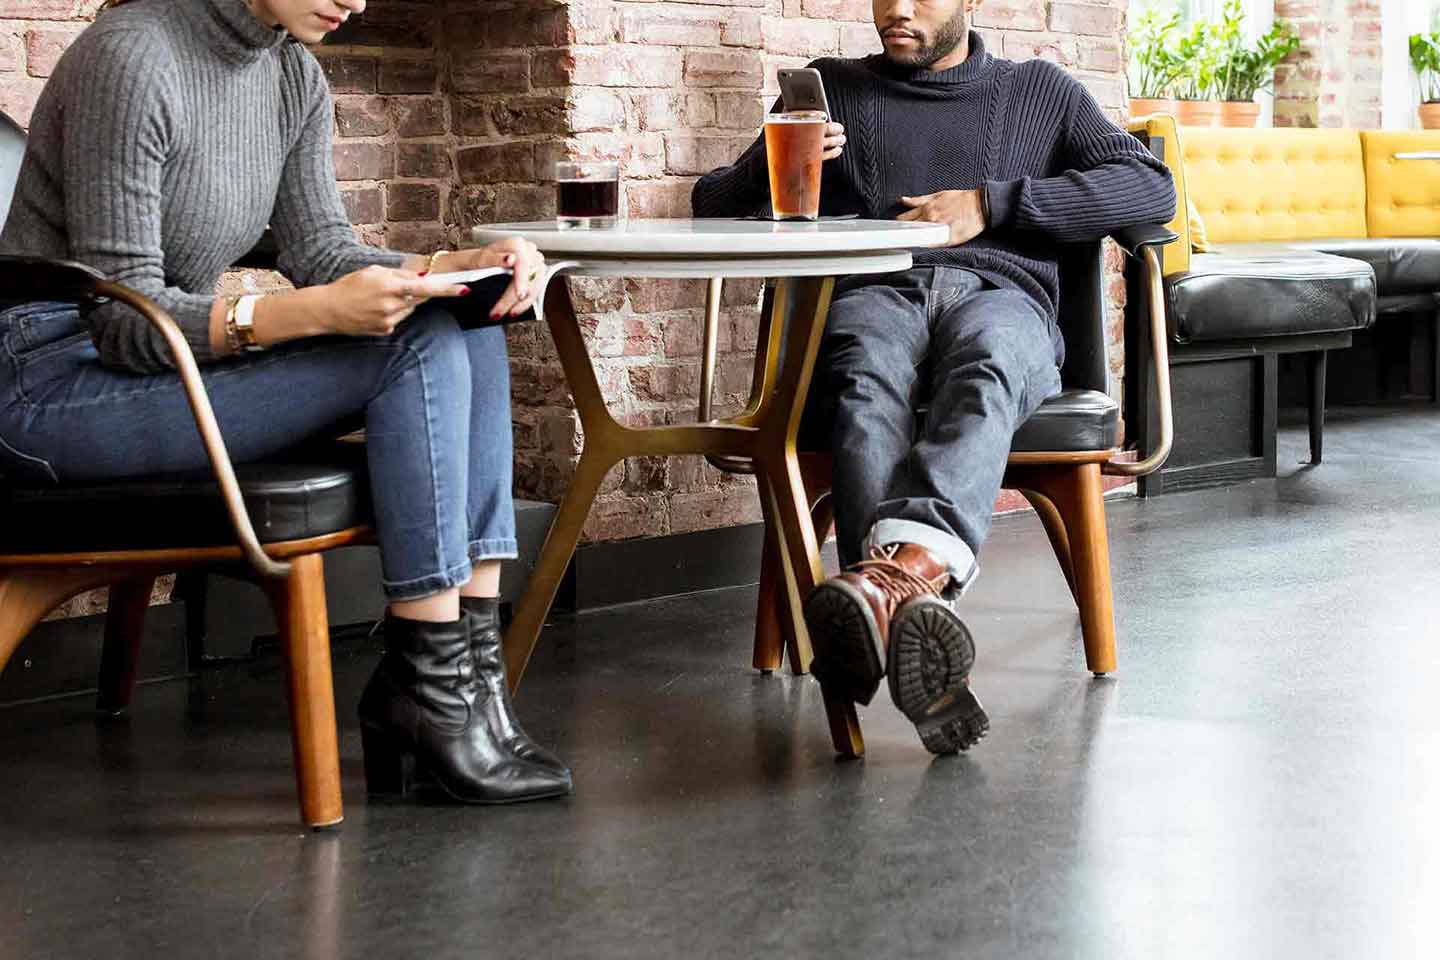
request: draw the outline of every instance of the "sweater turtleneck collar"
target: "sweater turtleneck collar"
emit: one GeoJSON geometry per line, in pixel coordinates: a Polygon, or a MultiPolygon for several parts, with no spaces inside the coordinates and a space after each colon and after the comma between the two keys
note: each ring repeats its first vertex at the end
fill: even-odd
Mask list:
{"type": "Polygon", "coordinates": [[[878,54],[871,58],[880,73],[892,79],[915,85],[936,88],[953,87],[984,79],[990,74],[995,59],[987,51],[983,38],[973,30],[969,34],[969,54],[966,60],[955,66],[941,71],[935,71],[896,64],[883,54],[878,54]]]}
{"type": "Polygon", "coordinates": [[[256,17],[244,0],[181,0],[176,5],[197,28],[209,47],[227,60],[238,63],[254,62],[267,52],[277,48],[287,40],[288,34],[284,29],[268,27],[256,17]]]}

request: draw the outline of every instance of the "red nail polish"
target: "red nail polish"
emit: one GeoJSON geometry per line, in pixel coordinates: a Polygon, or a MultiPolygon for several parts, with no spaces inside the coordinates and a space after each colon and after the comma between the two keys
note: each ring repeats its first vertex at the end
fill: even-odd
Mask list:
{"type": "Polygon", "coordinates": [[[510,255],[506,255],[504,262],[506,266],[513,266],[516,261],[516,257],[512,254],[510,255]]]}
{"type": "Polygon", "coordinates": [[[467,295],[471,293],[471,289],[467,286],[462,286],[461,288],[460,295],[463,296],[467,295]]]}
{"type": "Polygon", "coordinates": [[[426,276],[427,276],[429,271],[423,271],[419,273],[416,275],[422,278],[426,276]]]}

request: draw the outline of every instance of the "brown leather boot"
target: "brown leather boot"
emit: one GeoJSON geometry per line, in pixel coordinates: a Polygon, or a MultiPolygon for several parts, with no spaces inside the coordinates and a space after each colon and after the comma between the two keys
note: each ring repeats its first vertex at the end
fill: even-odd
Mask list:
{"type": "Polygon", "coordinates": [[[868,705],[888,671],[892,700],[916,726],[923,743],[932,753],[948,753],[967,748],[988,732],[988,717],[969,687],[969,674],[975,658],[974,638],[941,594],[952,581],[946,565],[926,548],[901,542],[873,550],[871,558],[818,586],[807,601],[805,615],[815,653],[812,672],[830,688],[868,705]]]}

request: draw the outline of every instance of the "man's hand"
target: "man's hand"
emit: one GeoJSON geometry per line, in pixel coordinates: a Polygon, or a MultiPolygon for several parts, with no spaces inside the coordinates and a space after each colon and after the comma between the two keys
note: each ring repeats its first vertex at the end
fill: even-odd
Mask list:
{"type": "Polygon", "coordinates": [[[962,245],[983,233],[986,227],[980,189],[943,191],[924,196],[912,197],[901,196],[900,201],[911,209],[896,218],[903,221],[940,223],[950,227],[950,246],[962,245]]]}
{"type": "Polygon", "coordinates": [[[841,123],[831,122],[827,124],[822,145],[822,161],[829,161],[839,158],[843,152],[843,148],[847,140],[844,127],[841,123]]]}

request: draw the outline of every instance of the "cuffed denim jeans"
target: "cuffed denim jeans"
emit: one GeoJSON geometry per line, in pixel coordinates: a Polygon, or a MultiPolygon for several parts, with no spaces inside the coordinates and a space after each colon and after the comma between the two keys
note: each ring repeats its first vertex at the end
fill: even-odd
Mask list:
{"type": "MultiPolygon", "coordinates": [[[[263,459],[348,424],[364,423],[385,593],[391,600],[418,599],[467,582],[476,561],[516,557],[512,483],[513,462],[509,372],[504,333],[500,326],[463,331],[444,306],[429,302],[388,338],[315,338],[203,367],[202,376],[231,456],[237,463],[263,459]]],[[[35,302],[0,312],[0,472],[27,482],[52,483],[98,481],[209,468],[178,374],[139,376],[103,368],[74,305],[35,302]]]]}
{"type": "Polygon", "coordinates": [[[1045,400],[1061,391],[1057,364],[1064,346],[1053,320],[1030,297],[961,268],[917,268],[900,274],[849,278],[836,286],[804,423],[806,441],[834,453],[833,497],[841,562],[847,566],[861,560],[870,546],[906,542],[922,545],[946,561],[956,583],[963,589],[979,570],[975,559],[987,536],[1014,432],[1045,400]],[[916,405],[928,408],[917,426],[916,405]]]}

